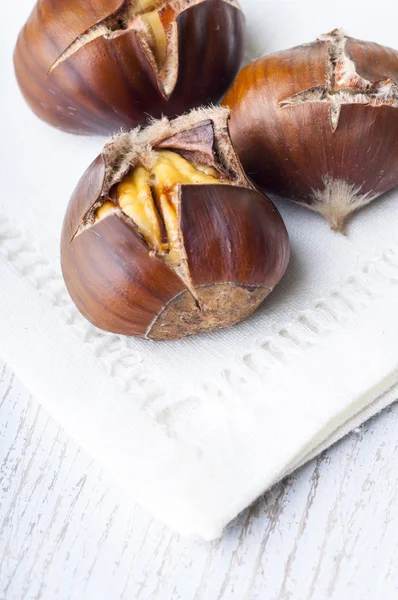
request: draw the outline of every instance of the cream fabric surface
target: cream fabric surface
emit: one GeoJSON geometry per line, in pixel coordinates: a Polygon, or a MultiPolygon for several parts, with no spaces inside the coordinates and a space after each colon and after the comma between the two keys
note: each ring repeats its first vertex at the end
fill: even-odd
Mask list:
{"type": "MultiPolygon", "coordinates": [[[[35,118],[25,105],[14,82],[11,58],[15,36],[32,6],[32,0],[22,0],[6,7],[7,26],[0,37],[0,61],[3,84],[0,105],[2,118],[0,222],[0,353],[43,405],[84,448],[105,465],[116,481],[131,493],[132,498],[179,533],[211,539],[220,535],[225,525],[272,484],[398,397],[398,192],[391,193],[360,212],[349,225],[347,238],[331,232],[319,216],[281,199],[277,202],[291,236],[292,260],[286,277],[253,318],[232,330],[171,343],[159,344],[102,333],[87,323],[73,306],[64,287],[59,266],[59,234],[65,207],[79,177],[104,144],[104,139],[74,137],[52,129],[35,118]]],[[[249,22],[248,58],[311,40],[342,24],[350,35],[397,46],[395,21],[398,14],[392,2],[378,2],[379,22],[374,16],[374,2],[340,3],[306,2],[270,2],[241,0],[249,22]]]]}

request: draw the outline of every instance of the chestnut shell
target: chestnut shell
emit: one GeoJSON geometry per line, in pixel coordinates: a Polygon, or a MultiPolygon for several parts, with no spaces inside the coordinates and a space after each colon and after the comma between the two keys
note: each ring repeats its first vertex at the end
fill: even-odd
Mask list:
{"type": "MultiPolygon", "coordinates": [[[[281,217],[271,201],[251,186],[242,172],[237,176],[241,184],[179,185],[179,228],[183,241],[191,288],[165,260],[150,250],[132,221],[120,212],[98,221],[93,220],[87,225],[85,215],[103,199],[109,167],[106,147],[104,153],[95,160],[83,175],[74,192],[65,215],[61,243],[62,270],[69,293],[80,312],[93,324],[106,331],[158,340],[174,339],[231,326],[248,317],[274,288],[285,272],[290,255],[288,235],[281,217]]],[[[203,136],[196,132],[192,123],[186,126],[185,141],[178,131],[163,143],[157,140],[156,147],[185,148],[179,152],[191,155],[194,145],[201,148],[201,156],[205,156],[206,139],[209,129],[209,121],[203,121],[203,136]]],[[[225,113],[222,108],[198,112],[198,120],[209,114],[225,113]]],[[[226,155],[234,162],[232,146],[226,155]]]]}
{"type": "Polygon", "coordinates": [[[100,36],[86,43],[52,70],[52,66],[78,38],[119,11],[127,4],[121,0],[66,0],[60,3],[49,0],[38,0],[28,20],[19,35],[14,55],[15,70],[19,86],[28,104],[39,117],[50,124],[65,131],[80,134],[111,134],[122,128],[128,129],[147,122],[149,116],[176,115],[194,107],[218,101],[231,83],[239,70],[243,53],[244,23],[243,13],[232,1],[218,0],[179,0],[184,9],[169,17],[169,7],[175,0],[165,4],[162,14],[166,27],[177,28],[176,47],[169,45],[172,60],[178,74],[172,90],[166,93],[153,62],[143,48],[142,39],[135,29],[126,29],[108,37],[100,36]]]}
{"type": "Polygon", "coordinates": [[[230,107],[232,115],[230,125],[231,137],[246,172],[266,190],[299,202],[323,214],[330,222],[333,228],[342,229],[349,214],[398,185],[398,52],[375,43],[360,41],[347,37],[338,29],[314,42],[260,58],[243,69],[224,98],[223,104],[230,107]]]}

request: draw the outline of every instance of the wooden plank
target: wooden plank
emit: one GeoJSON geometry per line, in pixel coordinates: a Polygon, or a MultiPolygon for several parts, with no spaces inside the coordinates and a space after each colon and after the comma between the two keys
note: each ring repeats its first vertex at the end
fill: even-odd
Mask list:
{"type": "Polygon", "coordinates": [[[340,599],[395,598],[398,590],[398,503],[397,404],[392,407],[274,488],[230,526],[222,539],[211,544],[180,538],[135,506],[111,481],[111,477],[78,448],[36,402],[4,363],[0,364],[0,600],[81,600],[86,599],[111,600],[271,600],[336,598],[340,599]]]}

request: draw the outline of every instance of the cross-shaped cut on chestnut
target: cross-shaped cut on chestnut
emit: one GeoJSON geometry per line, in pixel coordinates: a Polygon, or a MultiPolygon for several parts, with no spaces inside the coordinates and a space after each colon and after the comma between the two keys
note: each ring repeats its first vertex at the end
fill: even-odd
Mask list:
{"type": "Polygon", "coordinates": [[[158,340],[169,340],[232,326],[252,314],[283,276],[289,259],[289,240],[283,221],[270,200],[255,189],[246,177],[232,146],[227,125],[229,113],[225,108],[197,110],[171,121],[165,118],[144,129],[121,134],[113,139],[83,175],[74,192],[65,217],[62,235],[62,267],[65,281],[73,301],[84,316],[99,328],[112,332],[158,340]]]}
{"type": "Polygon", "coordinates": [[[355,64],[346,53],[346,46],[348,39],[341,30],[335,30],[329,34],[319,37],[320,41],[330,42],[327,66],[327,77],[324,85],[302,91],[280,102],[280,106],[285,107],[299,105],[303,103],[325,103],[330,105],[330,118],[332,130],[336,131],[339,123],[342,107],[346,105],[357,104],[374,107],[387,106],[398,108],[398,87],[391,78],[374,82],[369,81],[357,73],[355,64]]]}
{"type": "Polygon", "coordinates": [[[242,70],[223,102],[232,109],[231,133],[234,144],[249,175],[267,190],[294,200],[322,214],[330,223],[333,229],[344,231],[346,219],[353,213],[398,184],[398,52],[374,43],[361,41],[345,36],[341,30],[335,30],[314,42],[258,59],[242,70]]]}
{"type": "Polygon", "coordinates": [[[27,22],[20,33],[14,55],[15,70],[19,85],[28,104],[40,118],[61,129],[75,133],[113,133],[122,128],[128,129],[147,122],[149,117],[172,116],[182,113],[191,108],[218,101],[233,80],[239,68],[243,53],[244,17],[236,0],[64,0],[60,3],[49,0],[38,0],[27,22]]]}

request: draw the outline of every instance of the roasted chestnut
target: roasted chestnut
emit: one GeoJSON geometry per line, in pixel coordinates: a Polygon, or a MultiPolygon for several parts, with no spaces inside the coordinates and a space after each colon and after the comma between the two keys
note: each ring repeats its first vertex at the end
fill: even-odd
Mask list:
{"type": "Polygon", "coordinates": [[[122,128],[129,129],[146,122],[148,117],[175,116],[191,108],[218,101],[225,92],[238,72],[243,54],[244,20],[243,14],[236,0],[64,0],[58,3],[51,0],[38,0],[19,36],[14,55],[14,61],[17,80],[27,103],[40,118],[54,126],[69,132],[81,134],[110,134],[122,128]]]}
{"type": "Polygon", "coordinates": [[[289,256],[288,235],[282,219],[270,200],[257,191],[246,178],[230,141],[227,123],[230,111],[220,108],[197,110],[171,121],[164,117],[145,129],[119,134],[105,148],[84,174],[73,193],[64,221],[61,250],[63,275],[71,297],[82,314],[99,328],[112,332],[160,340],[173,339],[234,325],[250,315],[278,283],[285,271],[289,256]]]}
{"type": "Polygon", "coordinates": [[[233,110],[230,127],[232,140],[247,173],[267,190],[294,200],[322,214],[330,222],[332,229],[343,230],[348,216],[398,184],[398,53],[375,43],[360,41],[345,36],[341,30],[335,30],[329,34],[322,36],[315,42],[258,59],[243,69],[222,102],[233,110]]]}

